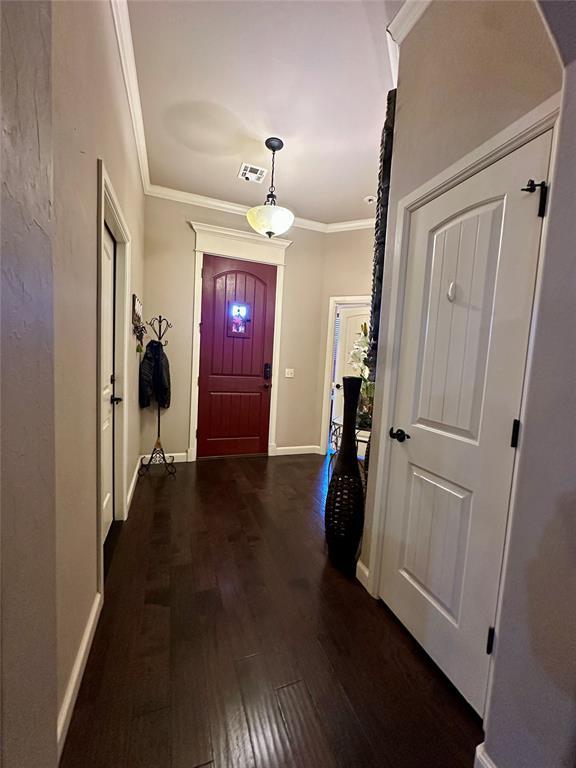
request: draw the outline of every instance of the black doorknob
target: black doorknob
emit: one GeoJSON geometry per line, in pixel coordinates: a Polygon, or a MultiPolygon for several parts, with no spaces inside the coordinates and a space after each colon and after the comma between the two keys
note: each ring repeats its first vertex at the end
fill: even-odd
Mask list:
{"type": "Polygon", "coordinates": [[[389,431],[389,435],[391,439],[394,439],[401,443],[408,439],[410,439],[410,435],[402,429],[394,430],[394,427],[391,427],[389,431]]]}
{"type": "Polygon", "coordinates": [[[336,389],[338,390],[342,388],[342,385],[338,383],[335,386],[336,389]]]}
{"type": "Polygon", "coordinates": [[[111,396],[110,399],[111,404],[113,405],[117,405],[122,402],[122,398],[120,397],[111,396]]]}

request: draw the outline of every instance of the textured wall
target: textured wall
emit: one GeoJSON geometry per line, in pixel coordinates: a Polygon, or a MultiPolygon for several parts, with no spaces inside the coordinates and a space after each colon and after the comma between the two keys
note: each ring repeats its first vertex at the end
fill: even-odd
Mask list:
{"type": "MultiPolygon", "coordinates": [[[[320,440],[321,392],[323,382],[328,296],[370,292],[371,284],[372,231],[367,230],[329,235],[295,228],[284,236],[294,242],[286,252],[280,364],[277,434],[277,446],[318,445],[320,440]],[[295,368],[295,376],[292,380],[283,377],[285,367],[295,368]]],[[[150,197],[146,202],[145,317],[161,312],[174,322],[168,349],[174,386],[173,406],[163,415],[163,437],[166,448],[173,452],[182,452],[188,448],[191,369],[195,234],[186,222],[190,220],[241,230],[251,231],[243,217],[150,197]]],[[[154,412],[143,413],[142,452],[149,452],[155,436],[154,412]]]]}
{"type": "Polygon", "coordinates": [[[4,768],[53,768],[56,764],[56,647],[54,533],[54,450],[52,216],[52,122],[51,99],[51,8],[48,2],[2,2],[1,61],[2,85],[1,192],[2,219],[1,350],[2,381],[1,404],[1,584],[2,588],[1,661],[1,763],[4,768]]]}
{"type": "MultiPolygon", "coordinates": [[[[130,289],[142,297],[143,280],[142,269],[144,202],[138,162],[110,4],[91,0],[84,2],[57,2],[53,4],[55,230],[54,261],[56,366],[55,370],[58,634],[58,700],[62,701],[97,589],[96,519],[97,509],[97,381],[97,159],[102,158],[117,195],[132,238],[132,284],[130,289]]],[[[140,416],[137,404],[138,357],[131,342],[127,391],[122,407],[129,409],[128,478],[129,483],[139,454],[140,416]]]]}

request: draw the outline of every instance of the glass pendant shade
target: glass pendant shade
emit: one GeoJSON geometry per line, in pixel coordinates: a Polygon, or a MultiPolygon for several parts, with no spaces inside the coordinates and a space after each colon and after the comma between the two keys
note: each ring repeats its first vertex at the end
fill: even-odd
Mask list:
{"type": "Polygon", "coordinates": [[[291,227],[294,221],[294,215],[289,209],[275,205],[265,204],[249,209],[246,215],[250,226],[257,232],[270,238],[283,234],[291,227]]]}
{"type": "Polygon", "coordinates": [[[276,152],[281,150],[285,144],[280,138],[270,137],[265,142],[265,147],[272,152],[271,175],[271,182],[265,204],[251,208],[246,214],[248,222],[255,231],[270,238],[285,233],[292,225],[294,221],[294,214],[288,209],[276,205],[276,198],[274,181],[275,173],[275,158],[276,152]]]}

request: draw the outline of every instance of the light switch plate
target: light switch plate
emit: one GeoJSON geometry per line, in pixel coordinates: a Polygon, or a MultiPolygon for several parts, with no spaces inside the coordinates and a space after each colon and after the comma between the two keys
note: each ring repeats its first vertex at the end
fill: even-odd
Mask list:
{"type": "Polygon", "coordinates": [[[286,368],[285,371],[285,377],[288,378],[294,378],[295,374],[294,369],[290,368],[286,368]]]}

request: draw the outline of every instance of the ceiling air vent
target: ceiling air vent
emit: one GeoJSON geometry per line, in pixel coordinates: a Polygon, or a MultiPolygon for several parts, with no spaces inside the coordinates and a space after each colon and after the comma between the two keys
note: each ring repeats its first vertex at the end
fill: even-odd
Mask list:
{"type": "Polygon", "coordinates": [[[251,182],[262,183],[266,175],[267,171],[266,169],[247,163],[242,163],[238,174],[238,178],[251,182]]]}

